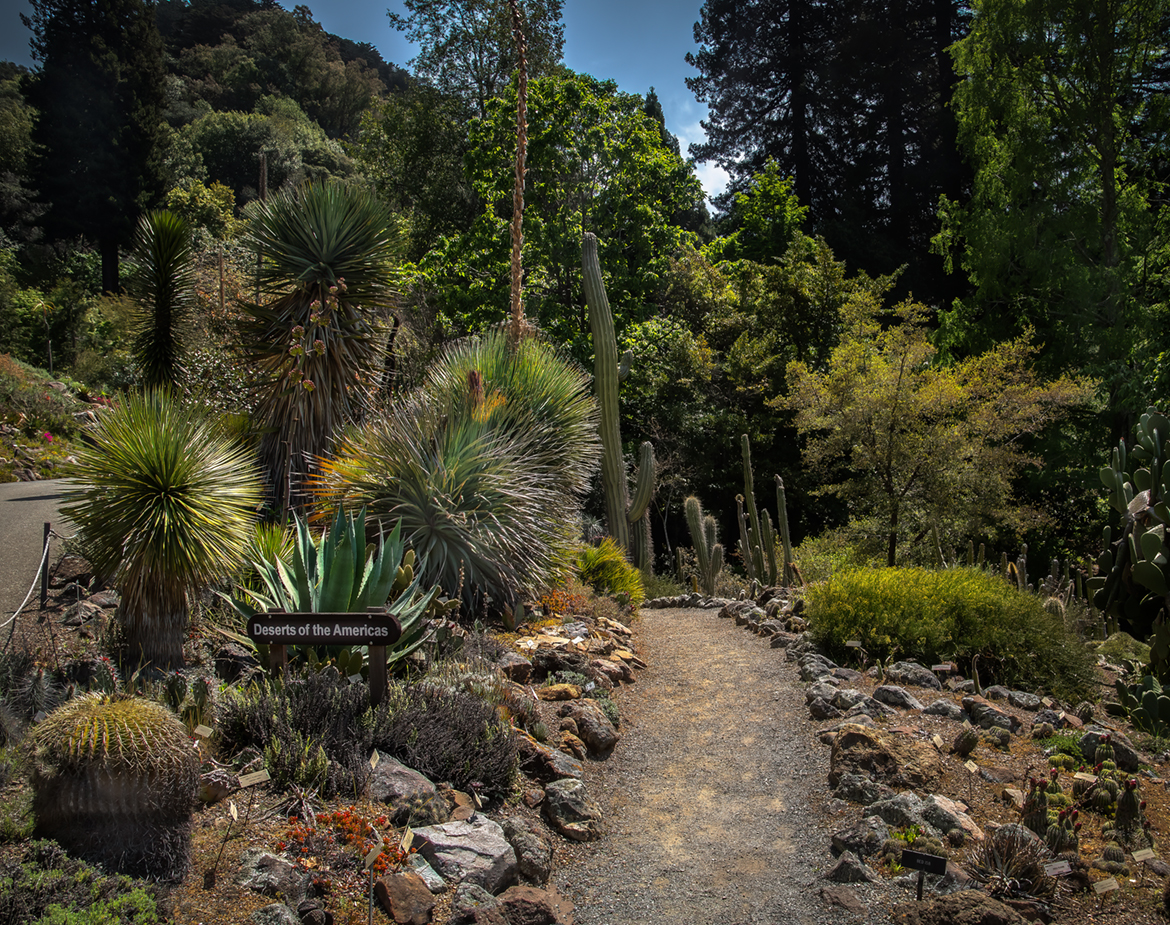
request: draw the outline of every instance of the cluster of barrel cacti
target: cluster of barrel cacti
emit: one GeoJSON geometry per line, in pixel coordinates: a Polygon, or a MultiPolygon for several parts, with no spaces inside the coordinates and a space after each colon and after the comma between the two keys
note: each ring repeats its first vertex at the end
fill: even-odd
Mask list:
{"type": "Polygon", "coordinates": [[[1105,527],[1103,550],[1097,561],[1098,573],[1089,583],[1094,605],[1106,615],[1106,619],[1137,638],[1150,641],[1152,664],[1161,677],[1170,669],[1170,628],[1166,597],[1170,592],[1170,549],[1166,538],[1170,515],[1170,419],[1152,407],[1139,418],[1134,446],[1128,450],[1124,438],[1113,451],[1110,465],[1099,470],[1111,507],[1122,519],[1115,538],[1113,528],[1105,527]]]}
{"type": "Polygon", "coordinates": [[[1068,810],[1063,809],[1058,812],[1057,820],[1048,826],[1044,837],[1049,848],[1054,854],[1075,853],[1079,852],[1079,834],[1082,824],[1078,819],[1079,813],[1076,809],[1068,810]]]}
{"type": "Polygon", "coordinates": [[[1021,811],[1022,813],[1021,824],[1032,831],[1040,838],[1045,838],[1049,827],[1047,789],[1044,780],[1039,778],[1032,778],[1030,782],[1030,788],[1021,811]]]}
{"type": "Polygon", "coordinates": [[[739,550],[749,581],[775,586],[779,578],[786,587],[794,583],[795,573],[787,520],[785,491],[782,478],[776,474],[779,536],[774,528],[767,509],[760,514],[756,503],[749,437],[745,433],[741,438],[741,449],[743,460],[745,491],[743,495],[737,495],[737,515],[740,534],[739,550]],[[777,563],[777,546],[779,542],[783,557],[782,570],[777,563]]]}
{"type": "Polygon", "coordinates": [[[641,444],[637,479],[633,496],[629,497],[626,468],[623,460],[617,395],[619,383],[628,375],[632,357],[628,351],[619,359],[611,309],[605,291],[597,250],[597,238],[591,233],[585,233],[582,246],[583,283],[594,344],[594,380],[601,422],[602,474],[608,529],[611,536],[629,555],[634,564],[645,573],[651,569],[653,559],[650,538],[649,505],[653,497],[655,468],[652,444],[648,442],[641,444]]]}
{"type": "Polygon", "coordinates": [[[162,705],[142,698],[92,693],[75,698],[49,715],[32,734],[32,782],[37,835],[57,840],[72,853],[125,872],[165,878],[182,877],[188,862],[189,835],[197,785],[198,761],[184,724],[162,705]]]}
{"type": "Polygon", "coordinates": [[[711,514],[704,515],[698,497],[690,496],[685,500],[684,507],[695,551],[698,571],[698,582],[705,594],[712,596],[715,592],[715,585],[723,566],[724,552],[722,544],[718,542],[715,518],[711,514]]]}

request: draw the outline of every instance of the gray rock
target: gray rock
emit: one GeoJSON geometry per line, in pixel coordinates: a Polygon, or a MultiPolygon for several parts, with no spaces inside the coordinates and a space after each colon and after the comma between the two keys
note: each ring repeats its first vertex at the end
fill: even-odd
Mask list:
{"type": "Polygon", "coordinates": [[[241,645],[234,643],[227,643],[219,648],[216,653],[214,663],[216,675],[224,681],[231,682],[250,676],[254,673],[262,670],[258,659],[249,651],[241,645]]]}
{"type": "Polygon", "coordinates": [[[866,816],[849,828],[832,835],[832,848],[837,853],[851,852],[860,857],[878,854],[886,840],[890,837],[890,828],[879,816],[866,816]]]}
{"type": "Polygon", "coordinates": [[[831,702],[837,709],[844,711],[848,710],[867,699],[867,695],[860,691],[855,689],[838,690],[832,697],[831,702]]]}
{"type": "Polygon", "coordinates": [[[550,822],[559,833],[572,840],[583,841],[595,840],[602,835],[602,812],[600,807],[589,795],[585,784],[580,780],[566,779],[550,783],[546,788],[545,812],[550,822]]]}
{"type": "Polygon", "coordinates": [[[570,777],[575,778],[583,778],[584,771],[582,763],[568,754],[537,741],[526,733],[518,733],[515,738],[521,768],[528,774],[539,781],[546,782],[570,777]]]}
{"type": "Polygon", "coordinates": [[[516,855],[499,825],[478,813],[471,819],[414,829],[419,852],[445,880],[474,883],[494,894],[517,882],[518,866],[516,855]]]}
{"type": "Polygon", "coordinates": [[[504,834],[517,856],[521,880],[531,883],[543,884],[548,881],[552,867],[552,845],[542,836],[537,828],[518,818],[514,817],[505,820],[502,825],[504,834]]]}
{"type": "Polygon", "coordinates": [[[833,677],[842,681],[849,683],[855,683],[864,679],[864,674],[853,669],[838,667],[833,672],[833,677]]]}
{"type": "Polygon", "coordinates": [[[841,855],[836,864],[828,873],[824,875],[824,879],[839,883],[870,882],[878,879],[857,856],[849,851],[845,851],[841,855]]]}
{"type": "Polygon", "coordinates": [[[718,615],[720,618],[729,619],[737,618],[754,610],[758,609],[753,601],[731,601],[726,603],[720,610],[718,615]]]}
{"type": "Polygon", "coordinates": [[[873,719],[888,719],[897,715],[896,711],[871,697],[867,696],[846,711],[845,715],[847,718],[864,716],[873,719]]]}
{"type": "Polygon", "coordinates": [[[831,675],[835,666],[825,660],[818,658],[811,659],[807,658],[802,660],[799,666],[800,677],[802,681],[809,682],[815,681],[825,676],[831,675]]]}
{"type": "Polygon", "coordinates": [[[1007,698],[1010,705],[1017,708],[1034,712],[1038,710],[1042,704],[1042,700],[1039,696],[1032,693],[1021,691],[1012,690],[1008,692],[1007,698]]]}
{"type": "Polygon", "coordinates": [[[923,816],[923,801],[913,791],[906,791],[886,799],[877,801],[867,807],[863,812],[863,816],[877,816],[894,828],[916,825],[930,834],[938,834],[923,816]]]}
{"type": "Polygon", "coordinates": [[[934,701],[923,710],[925,714],[942,716],[957,721],[961,721],[964,716],[963,712],[960,706],[952,701],[940,698],[934,701]]]}
{"type": "Polygon", "coordinates": [[[956,679],[948,683],[948,688],[954,692],[958,693],[971,694],[975,693],[975,684],[973,679],[969,679],[961,680],[956,679]]]}
{"type": "Polygon", "coordinates": [[[533,665],[531,661],[518,653],[513,651],[509,651],[500,657],[496,664],[508,679],[520,684],[527,684],[531,677],[533,665]]]}
{"type": "Polygon", "coordinates": [[[813,700],[820,699],[831,702],[837,694],[838,689],[835,683],[830,679],[826,677],[811,684],[805,691],[806,703],[811,704],[813,700]]]}
{"type": "Polygon", "coordinates": [[[922,704],[902,687],[890,685],[882,685],[875,689],[872,696],[876,700],[887,705],[901,709],[922,710],[922,704]]]}
{"type": "Polygon", "coordinates": [[[983,695],[987,700],[997,701],[1007,699],[1010,692],[1007,688],[1001,685],[993,685],[984,690],[983,695]]]}
{"type": "Polygon", "coordinates": [[[240,788],[238,776],[226,768],[215,768],[200,775],[199,782],[199,797],[202,802],[215,804],[240,788]]]}
{"type": "Polygon", "coordinates": [[[469,883],[461,883],[456,888],[452,903],[452,911],[451,922],[455,925],[466,925],[475,921],[476,910],[491,908],[496,905],[496,898],[477,884],[469,883]]]}
{"type": "Polygon", "coordinates": [[[577,723],[579,737],[584,741],[588,749],[589,757],[597,759],[606,759],[620,740],[621,736],[596,702],[590,699],[583,699],[566,702],[562,705],[558,714],[561,718],[570,717],[577,723]]]}
{"type": "Polygon", "coordinates": [[[850,802],[866,806],[870,805],[880,800],[887,799],[895,795],[894,791],[886,785],[858,774],[848,773],[842,775],[834,791],[834,795],[850,802]]]}
{"type": "Polygon", "coordinates": [[[1085,734],[1080,739],[1081,750],[1087,761],[1091,761],[1091,756],[1095,751],[1101,737],[1106,734],[1110,735],[1110,742],[1114,751],[1114,760],[1120,770],[1132,773],[1139,771],[1140,756],[1132,743],[1123,733],[1108,730],[1096,725],[1086,726],[1085,734]]]}
{"type": "Polygon", "coordinates": [[[834,707],[830,702],[820,698],[816,698],[808,704],[811,718],[818,721],[838,718],[842,715],[841,711],[834,707]]]}
{"type": "Polygon", "coordinates": [[[106,589],[94,593],[87,598],[88,602],[93,604],[101,608],[110,608],[117,607],[121,600],[119,593],[112,589],[106,589]]]}
{"type": "Polygon", "coordinates": [[[290,902],[297,902],[303,897],[307,887],[308,875],[286,860],[262,849],[250,848],[241,853],[240,867],[235,880],[240,886],[268,896],[282,895],[290,902]]]}
{"type": "Polygon", "coordinates": [[[886,677],[894,682],[933,689],[940,690],[942,686],[937,676],[929,669],[917,663],[908,661],[899,661],[886,670],[886,677]]]}
{"type": "Polygon", "coordinates": [[[90,621],[101,617],[103,612],[101,607],[88,600],[76,603],[66,608],[60,621],[61,625],[73,627],[81,626],[90,621]]]}
{"type": "Polygon", "coordinates": [[[1043,709],[1036,713],[1032,721],[1032,725],[1035,726],[1045,723],[1052,725],[1054,729],[1064,728],[1066,724],[1065,720],[1061,717],[1059,712],[1051,709],[1043,709]]]}
{"type": "Polygon", "coordinates": [[[425,776],[403,764],[393,757],[379,752],[379,760],[372,773],[368,791],[371,799],[380,802],[394,804],[413,799],[429,800],[434,798],[437,792],[435,785],[425,776]]]}
{"type": "Polygon", "coordinates": [[[413,871],[419,875],[432,893],[440,893],[446,890],[447,886],[446,882],[430,865],[423,856],[415,852],[410,855],[409,862],[413,871]]]}
{"type": "Polygon", "coordinates": [[[977,824],[951,799],[936,795],[931,795],[924,800],[922,806],[922,816],[931,825],[941,833],[948,833],[955,829],[961,830],[969,837],[979,840],[983,840],[984,834],[977,824]]]}
{"type": "Polygon", "coordinates": [[[978,695],[972,695],[963,697],[962,703],[963,708],[969,716],[972,724],[985,729],[996,727],[1006,729],[1010,731],[1020,725],[1017,719],[978,695]]]}
{"type": "Polygon", "coordinates": [[[1043,841],[1036,833],[1024,826],[1018,823],[1008,823],[995,830],[993,837],[997,843],[1004,842],[1011,838],[1021,839],[1027,842],[1039,842],[1043,841]]]}
{"type": "Polygon", "coordinates": [[[818,889],[818,895],[829,907],[836,907],[848,914],[858,919],[864,919],[867,913],[866,906],[862,903],[853,890],[846,886],[839,885],[835,886],[823,886],[818,889]]]}
{"type": "Polygon", "coordinates": [[[770,640],[770,648],[786,648],[795,643],[802,638],[800,635],[782,631],[773,634],[770,640]]]}
{"type": "Polygon", "coordinates": [[[252,913],[250,920],[257,925],[300,925],[300,918],[289,906],[283,903],[272,903],[252,913]]]}

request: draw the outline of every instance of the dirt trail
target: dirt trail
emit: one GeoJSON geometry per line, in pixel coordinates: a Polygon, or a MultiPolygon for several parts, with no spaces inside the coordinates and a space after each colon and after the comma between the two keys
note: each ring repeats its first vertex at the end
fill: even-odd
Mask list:
{"type": "Polygon", "coordinates": [[[620,697],[624,738],[608,762],[589,766],[586,783],[606,814],[608,833],[599,843],[559,851],[554,882],[577,904],[576,925],[694,925],[701,922],[740,925],[840,922],[842,910],[829,910],[815,893],[828,855],[828,835],[821,827],[829,751],[811,738],[800,680],[782,653],[711,610],[643,610],[636,627],[639,650],[650,666],[620,697]]]}

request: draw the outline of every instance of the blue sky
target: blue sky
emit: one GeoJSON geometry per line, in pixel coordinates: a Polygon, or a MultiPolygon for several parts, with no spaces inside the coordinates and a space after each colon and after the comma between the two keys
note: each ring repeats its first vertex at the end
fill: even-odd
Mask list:
{"type": "MultiPolygon", "coordinates": [[[[645,94],[653,85],[663,106],[668,129],[679,137],[685,154],[689,143],[704,137],[698,121],[706,115],[706,107],[696,102],[683,80],[696,72],[685,62],[686,52],[694,50],[693,29],[703,0],[564,0],[565,62],[573,70],[616,81],[623,91],[645,94]]],[[[416,52],[388,23],[387,8],[405,14],[401,0],[338,0],[310,3],[314,16],[327,31],[356,41],[368,41],[379,49],[384,58],[404,67],[416,52]]],[[[31,65],[28,47],[29,33],[20,22],[19,13],[32,10],[27,0],[0,0],[0,59],[31,65]]],[[[726,179],[722,172],[710,165],[698,165],[698,175],[709,195],[720,191],[726,179]]],[[[291,9],[297,0],[280,0],[282,6],[291,9]]]]}

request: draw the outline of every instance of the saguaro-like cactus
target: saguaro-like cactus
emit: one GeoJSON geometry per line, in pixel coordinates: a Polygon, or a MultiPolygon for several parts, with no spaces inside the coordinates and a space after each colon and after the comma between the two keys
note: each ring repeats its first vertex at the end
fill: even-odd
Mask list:
{"type": "Polygon", "coordinates": [[[642,571],[648,571],[652,564],[648,510],[654,489],[654,461],[652,445],[647,441],[641,445],[637,481],[633,498],[629,498],[625,465],[623,460],[618,407],[618,388],[620,381],[628,375],[631,358],[629,351],[619,361],[612,314],[604,287],[597,251],[597,238],[591,233],[585,233],[582,245],[583,281],[594,345],[594,383],[597,394],[601,423],[600,435],[603,449],[602,476],[609,533],[642,571]]]}
{"type": "Polygon", "coordinates": [[[686,517],[696,555],[700,583],[705,594],[712,596],[715,592],[715,585],[723,564],[723,547],[717,540],[715,518],[711,515],[703,515],[701,504],[696,496],[689,496],[684,503],[686,517]]]}
{"type": "Polygon", "coordinates": [[[756,505],[749,436],[745,434],[740,437],[744,472],[745,494],[737,496],[737,512],[740,531],[740,550],[749,581],[761,581],[774,586],[781,577],[785,586],[791,585],[796,578],[788,530],[785,493],[782,479],[776,475],[779,532],[778,536],[766,509],[760,514],[756,505]],[[776,550],[778,538],[783,548],[783,571],[778,568],[776,550]]]}
{"type": "Polygon", "coordinates": [[[58,840],[68,851],[128,873],[168,878],[181,878],[187,866],[191,817],[195,799],[199,761],[182,722],[162,705],[140,698],[120,698],[94,693],[73,700],[51,714],[33,733],[33,808],[38,835],[58,840]]]}

